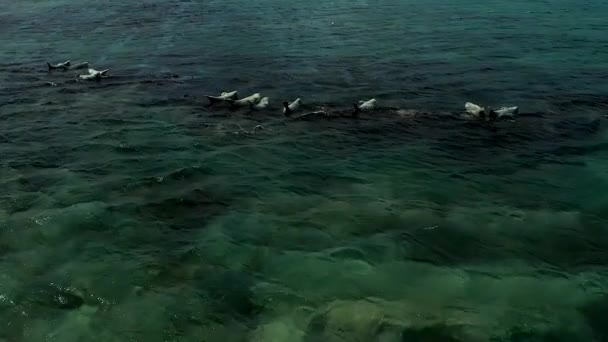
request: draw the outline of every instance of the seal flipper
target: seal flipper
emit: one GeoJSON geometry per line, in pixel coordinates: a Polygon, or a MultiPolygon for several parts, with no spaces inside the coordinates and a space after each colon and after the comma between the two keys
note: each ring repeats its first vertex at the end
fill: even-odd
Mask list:
{"type": "Polygon", "coordinates": [[[50,71],[54,69],[54,67],[48,62],[47,61],[48,70],[50,71]]]}

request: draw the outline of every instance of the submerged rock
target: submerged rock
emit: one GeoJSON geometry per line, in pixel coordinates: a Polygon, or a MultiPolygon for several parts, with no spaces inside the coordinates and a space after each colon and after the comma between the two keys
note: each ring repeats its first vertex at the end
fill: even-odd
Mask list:
{"type": "Polygon", "coordinates": [[[253,331],[249,340],[251,342],[301,342],[304,335],[304,332],[300,329],[297,326],[292,320],[276,320],[260,326],[253,331]]]}
{"type": "Polygon", "coordinates": [[[454,327],[441,324],[416,328],[407,328],[402,331],[400,341],[407,342],[436,342],[467,342],[472,340],[466,339],[459,337],[460,333],[460,327],[454,327]]]}
{"type": "Polygon", "coordinates": [[[334,257],[332,258],[347,259],[358,259],[365,260],[366,257],[365,252],[359,249],[352,247],[341,247],[339,248],[335,248],[329,251],[328,252],[329,256],[334,257]]]}
{"type": "Polygon", "coordinates": [[[388,331],[393,324],[387,321],[387,313],[379,304],[364,300],[359,301],[338,301],[333,303],[323,311],[314,315],[310,321],[305,339],[306,342],[321,341],[333,342],[344,341],[376,341],[377,335],[381,330],[388,331]]]}
{"type": "Polygon", "coordinates": [[[46,307],[67,310],[77,309],[82,306],[85,302],[82,296],[72,289],[62,287],[55,284],[50,284],[50,286],[34,291],[28,299],[31,302],[46,307]]]}
{"type": "Polygon", "coordinates": [[[215,312],[221,314],[250,316],[255,314],[260,311],[258,307],[253,301],[253,294],[251,289],[254,283],[250,277],[243,273],[237,272],[228,271],[224,272],[219,272],[215,274],[211,274],[203,280],[204,294],[210,301],[215,312]]]}
{"type": "MultiPolygon", "coordinates": [[[[514,328],[503,338],[492,338],[492,342],[560,342],[581,341],[590,341],[589,336],[581,336],[572,332],[559,330],[535,330],[514,328]]],[[[603,339],[599,339],[596,341],[606,341],[603,339]]]]}
{"type": "Polygon", "coordinates": [[[592,331],[594,336],[597,341],[608,341],[608,324],[606,324],[606,319],[608,316],[608,295],[604,295],[598,300],[593,301],[584,306],[581,310],[582,313],[585,318],[587,324],[592,331]]]}
{"type": "Polygon", "coordinates": [[[167,193],[165,197],[156,198],[152,201],[144,204],[135,209],[140,213],[146,216],[169,223],[170,228],[180,230],[178,229],[196,228],[204,226],[207,221],[223,212],[229,207],[229,203],[218,198],[214,194],[201,189],[194,189],[179,193],[167,193]]]}
{"type": "Polygon", "coordinates": [[[304,342],[423,342],[469,342],[484,341],[471,332],[465,330],[460,323],[452,324],[447,324],[437,317],[420,317],[420,314],[409,312],[407,308],[395,303],[385,302],[378,300],[361,300],[357,301],[337,301],[331,304],[325,309],[313,315],[309,323],[304,342]]]}

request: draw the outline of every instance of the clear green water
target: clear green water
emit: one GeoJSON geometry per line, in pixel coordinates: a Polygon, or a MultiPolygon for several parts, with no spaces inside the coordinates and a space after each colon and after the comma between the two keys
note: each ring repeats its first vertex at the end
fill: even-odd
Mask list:
{"type": "Polygon", "coordinates": [[[186,1],[24,1],[0,3],[0,341],[331,341],[607,341],[608,291],[608,133],[606,127],[608,80],[607,4],[599,1],[430,1],[186,1]],[[324,106],[348,109],[353,101],[374,96],[386,107],[407,109],[416,115],[398,115],[388,108],[364,115],[358,120],[283,121],[279,102],[301,96],[308,109],[324,106]],[[243,94],[259,91],[271,98],[272,109],[254,114],[206,107],[201,95],[234,89],[243,94]],[[524,114],[515,121],[471,122],[455,116],[467,100],[495,105],[519,105],[524,114]],[[112,76],[99,83],[73,83],[74,72],[47,74],[45,61],[86,60],[99,69],[109,68],[112,76]],[[260,123],[266,128],[253,134],[244,133],[260,123]]]}

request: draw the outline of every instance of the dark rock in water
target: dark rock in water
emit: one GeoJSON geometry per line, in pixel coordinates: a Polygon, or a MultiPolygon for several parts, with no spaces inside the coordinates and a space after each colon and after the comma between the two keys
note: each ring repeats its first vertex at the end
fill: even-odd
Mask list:
{"type": "Polygon", "coordinates": [[[408,234],[404,234],[404,239],[408,242],[413,242],[410,253],[410,258],[414,260],[436,264],[453,264],[469,262],[478,260],[480,256],[478,252],[480,247],[480,236],[476,236],[473,232],[469,231],[458,226],[452,226],[447,223],[442,225],[442,229],[425,230],[421,230],[408,234]]]}
{"type": "Polygon", "coordinates": [[[403,328],[398,322],[391,322],[385,321],[385,318],[392,316],[381,304],[367,301],[336,301],[323,310],[314,315],[309,323],[304,341],[307,342],[313,342],[322,341],[326,342],[357,341],[390,341],[401,342],[400,335],[403,328]]]}
{"type": "MultiPolygon", "coordinates": [[[[174,190],[170,190],[166,192],[158,191],[162,194],[151,199],[149,202],[132,209],[147,218],[153,218],[165,222],[168,226],[175,230],[184,229],[196,229],[204,226],[207,221],[223,212],[229,207],[228,203],[214,193],[208,192],[202,189],[195,189],[179,192],[174,190]]],[[[152,196],[145,192],[143,195],[147,197],[152,196]]]]}
{"type": "Polygon", "coordinates": [[[1,257],[7,254],[11,251],[12,248],[11,247],[8,243],[0,241],[0,257],[1,257]]]}
{"type": "Polygon", "coordinates": [[[459,342],[480,341],[459,325],[432,324],[426,325],[408,320],[399,306],[394,306],[387,302],[363,300],[357,301],[338,301],[331,303],[328,307],[314,315],[308,325],[304,341],[309,342],[323,341],[324,342],[366,341],[385,342],[459,342]]]}
{"type": "Polygon", "coordinates": [[[76,309],[84,304],[84,300],[80,297],[73,294],[66,292],[61,293],[57,293],[53,298],[54,302],[58,308],[63,309],[76,309]]]}
{"type": "Polygon", "coordinates": [[[197,178],[206,177],[214,173],[211,170],[205,167],[201,167],[195,166],[197,167],[186,167],[172,172],[163,178],[166,180],[188,180],[197,178]]]}
{"type": "Polygon", "coordinates": [[[167,198],[158,202],[148,204],[147,207],[158,216],[166,218],[178,218],[190,215],[200,215],[200,213],[205,213],[209,214],[214,212],[219,208],[223,208],[228,205],[224,202],[213,199],[208,193],[200,189],[196,189],[179,197],[175,197],[167,198]]]}
{"type": "Polygon", "coordinates": [[[209,298],[216,313],[232,315],[236,314],[238,315],[251,316],[257,314],[260,308],[252,301],[253,295],[251,289],[254,283],[252,278],[245,274],[240,272],[227,271],[213,274],[203,280],[204,294],[209,298]]]}
{"type": "Polygon", "coordinates": [[[589,303],[582,308],[581,311],[585,318],[588,325],[592,331],[596,341],[608,341],[608,324],[606,324],[608,316],[608,295],[604,295],[600,299],[589,303]]]}
{"type": "Polygon", "coordinates": [[[152,187],[165,186],[176,187],[175,183],[168,184],[169,182],[192,181],[203,179],[213,174],[212,170],[204,167],[195,166],[193,167],[186,167],[171,172],[166,175],[153,177],[147,177],[137,181],[128,184],[127,189],[143,189],[152,187]]]}
{"type": "Polygon", "coordinates": [[[340,248],[337,248],[329,252],[329,255],[334,258],[343,259],[354,259],[365,260],[366,258],[365,253],[359,249],[351,247],[344,247],[340,248]]]}
{"type": "MultiPolygon", "coordinates": [[[[507,336],[503,338],[498,338],[496,337],[491,339],[492,342],[559,342],[584,341],[589,341],[589,337],[578,336],[575,334],[567,331],[555,330],[557,331],[533,330],[526,330],[517,328],[512,330],[511,330],[507,336]]],[[[596,341],[606,341],[601,339],[600,339],[596,341]]]]}
{"type": "Polygon", "coordinates": [[[0,205],[4,207],[11,214],[26,211],[30,209],[31,207],[35,205],[37,199],[35,193],[27,193],[17,197],[7,196],[0,196],[0,205]]]}
{"type": "Polygon", "coordinates": [[[68,310],[76,309],[80,307],[84,304],[84,299],[72,290],[58,286],[52,283],[48,288],[41,289],[33,293],[29,299],[32,302],[47,307],[68,310]]]}
{"type": "Polygon", "coordinates": [[[457,337],[460,333],[458,327],[453,327],[445,325],[435,325],[431,326],[416,328],[408,328],[404,329],[401,335],[401,341],[406,342],[466,342],[467,340],[457,337]]]}
{"type": "Polygon", "coordinates": [[[48,175],[45,174],[41,175],[21,176],[16,179],[16,183],[25,191],[30,192],[35,192],[39,190],[39,189],[43,189],[47,186],[53,183],[53,181],[48,175]]]}

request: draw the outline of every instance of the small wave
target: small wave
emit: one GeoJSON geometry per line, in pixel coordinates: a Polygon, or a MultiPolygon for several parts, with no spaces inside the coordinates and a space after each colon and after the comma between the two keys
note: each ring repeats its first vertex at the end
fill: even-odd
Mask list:
{"type": "Polygon", "coordinates": [[[560,146],[549,152],[552,154],[561,157],[566,156],[579,156],[591,154],[599,152],[608,151],[608,143],[599,143],[597,144],[588,145],[580,146],[560,146]]]}

